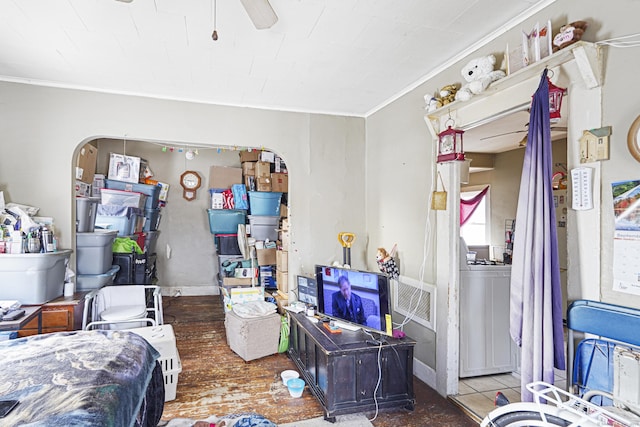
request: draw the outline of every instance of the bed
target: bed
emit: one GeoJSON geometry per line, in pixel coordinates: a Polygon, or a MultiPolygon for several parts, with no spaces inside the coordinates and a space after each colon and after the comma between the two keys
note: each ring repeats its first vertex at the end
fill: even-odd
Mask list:
{"type": "Polygon", "coordinates": [[[112,331],[94,330],[53,333],[0,342],[0,400],[14,399],[20,402],[6,417],[0,420],[0,425],[63,426],[156,426],[161,418],[164,402],[164,381],[161,368],[157,361],[159,353],[140,336],[126,331],[112,331]]]}

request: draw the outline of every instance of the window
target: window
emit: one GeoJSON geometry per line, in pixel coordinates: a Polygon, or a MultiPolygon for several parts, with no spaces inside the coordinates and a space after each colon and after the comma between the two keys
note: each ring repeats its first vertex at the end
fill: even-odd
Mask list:
{"type": "MultiPolygon", "coordinates": [[[[483,245],[490,244],[490,205],[489,201],[490,191],[484,196],[473,213],[466,223],[460,228],[460,234],[464,239],[467,245],[483,245]]],[[[460,193],[460,198],[467,200],[472,198],[479,194],[483,189],[471,191],[464,191],[460,193]]]]}

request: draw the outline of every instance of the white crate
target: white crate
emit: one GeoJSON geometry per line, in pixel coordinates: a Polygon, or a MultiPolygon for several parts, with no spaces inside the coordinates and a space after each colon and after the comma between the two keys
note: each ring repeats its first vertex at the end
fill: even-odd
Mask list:
{"type": "Polygon", "coordinates": [[[167,402],[176,399],[177,386],[179,373],[182,371],[181,362],[176,352],[176,358],[160,358],[159,361],[162,367],[165,387],[165,402],[167,402]],[[172,366],[176,369],[169,370],[165,370],[165,367],[169,367],[172,366]]]}
{"type": "MultiPolygon", "coordinates": [[[[177,353],[176,341],[173,329],[170,324],[161,325],[130,329],[128,331],[141,336],[155,348],[160,354],[160,359],[174,357],[177,353]]],[[[163,366],[163,371],[165,370],[163,366]]]]}

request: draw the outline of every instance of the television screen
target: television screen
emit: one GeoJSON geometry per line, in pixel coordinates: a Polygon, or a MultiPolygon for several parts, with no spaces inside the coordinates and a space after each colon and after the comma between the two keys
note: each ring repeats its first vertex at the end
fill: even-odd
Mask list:
{"type": "Polygon", "coordinates": [[[316,266],[316,277],[318,301],[318,312],[332,318],[339,319],[390,335],[391,331],[390,320],[390,296],[387,276],[383,274],[326,266],[316,266]]]}

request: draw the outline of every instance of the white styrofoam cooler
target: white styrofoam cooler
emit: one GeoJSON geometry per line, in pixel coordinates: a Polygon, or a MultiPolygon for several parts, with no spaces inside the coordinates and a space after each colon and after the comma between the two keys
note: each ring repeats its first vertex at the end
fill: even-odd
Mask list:
{"type": "Polygon", "coordinates": [[[0,300],[16,300],[23,304],[43,304],[63,295],[66,269],[72,250],[60,250],[56,252],[43,253],[5,254],[0,255],[0,300]]]}
{"type": "Polygon", "coordinates": [[[175,336],[171,324],[161,325],[130,329],[128,331],[138,334],[144,338],[161,354],[158,360],[161,365],[163,373],[165,385],[165,402],[173,400],[176,398],[178,378],[179,373],[182,371],[181,363],[177,349],[175,336]]]}

